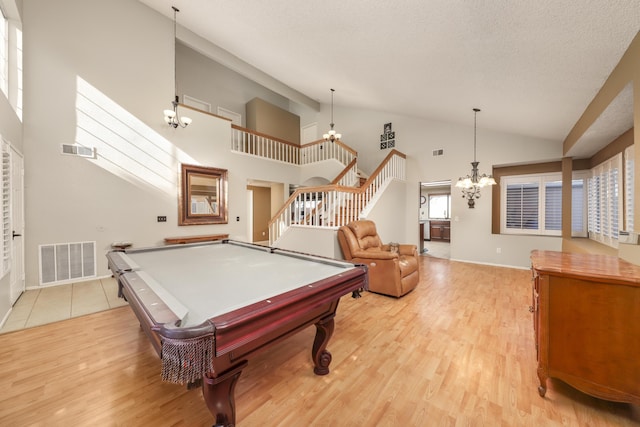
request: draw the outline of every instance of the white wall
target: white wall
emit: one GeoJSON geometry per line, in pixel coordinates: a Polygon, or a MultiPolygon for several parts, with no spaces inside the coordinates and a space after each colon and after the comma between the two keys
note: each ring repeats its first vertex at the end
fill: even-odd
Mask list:
{"type": "Polygon", "coordinates": [[[333,229],[321,228],[315,228],[292,226],[287,229],[280,238],[277,243],[277,247],[284,249],[336,259],[344,259],[337,240],[337,231],[333,229]]]}
{"type": "MultiPolygon", "coordinates": [[[[387,244],[391,242],[415,244],[415,242],[406,235],[406,230],[404,224],[405,214],[404,210],[407,205],[406,194],[407,183],[401,181],[393,180],[388,183],[387,189],[378,196],[380,197],[375,200],[370,212],[365,216],[376,223],[376,229],[383,243],[387,244]]],[[[415,230],[418,231],[418,223],[416,220],[415,225],[415,230]]]]}
{"type": "Polygon", "coordinates": [[[301,175],[300,177],[301,181],[305,186],[320,185],[324,185],[328,182],[330,182],[345,169],[345,165],[334,159],[330,159],[314,163],[308,164],[300,166],[301,175]],[[316,183],[313,183],[315,178],[316,183]]]}

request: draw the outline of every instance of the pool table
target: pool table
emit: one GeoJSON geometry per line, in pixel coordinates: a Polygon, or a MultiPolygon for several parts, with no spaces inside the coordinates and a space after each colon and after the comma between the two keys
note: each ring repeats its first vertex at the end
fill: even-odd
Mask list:
{"type": "Polygon", "coordinates": [[[236,382],[251,356],[312,324],[317,327],[312,349],[314,372],[318,375],[328,375],[332,355],[325,349],[334,329],[334,318],[340,298],[350,293],[355,297],[368,286],[367,270],[365,266],[274,248],[229,240],[213,242],[116,251],[107,253],[109,267],[119,284],[119,292],[128,302],[161,359],[163,380],[192,386],[201,383],[205,402],[215,418],[215,426],[235,426],[234,390],[236,382]]]}

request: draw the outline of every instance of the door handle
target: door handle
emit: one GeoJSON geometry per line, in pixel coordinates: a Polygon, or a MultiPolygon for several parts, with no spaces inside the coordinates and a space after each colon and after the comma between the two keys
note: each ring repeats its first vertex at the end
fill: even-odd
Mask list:
{"type": "Polygon", "coordinates": [[[12,240],[16,237],[18,237],[23,236],[21,234],[17,233],[14,231],[12,231],[12,240]]]}

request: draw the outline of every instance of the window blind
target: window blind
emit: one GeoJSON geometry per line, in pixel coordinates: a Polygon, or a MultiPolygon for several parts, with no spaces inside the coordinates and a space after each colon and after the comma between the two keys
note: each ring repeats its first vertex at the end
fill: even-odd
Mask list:
{"type": "Polygon", "coordinates": [[[622,155],[618,154],[592,169],[592,177],[589,181],[589,238],[616,248],[618,243],[619,228],[621,223],[622,205],[622,198],[620,192],[620,171],[622,168],[622,155]]]}
{"type": "Polygon", "coordinates": [[[634,231],[634,146],[632,145],[626,149],[624,154],[625,158],[625,198],[626,202],[625,215],[626,218],[625,223],[625,230],[630,231],[634,231]]]}
{"type": "Polygon", "coordinates": [[[612,238],[617,239],[619,230],[619,188],[618,169],[614,168],[609,171],[609,200],[608,198],[609,206],[608,208],[610,224],[609,234],[612,238]]]}
{"type": "Polygon", "coordinates": [[[506,226],[508,229],[531,230],[538,230],[539,194],[539,184],[537,183],[508,184],[506,191],[506,226]]]}
{"type": "Polygon", "coordinates": [[[585,236],[585,206],[585,179],[574,179],[572,182],[572,212],[571,216],[572,226],[572,235],[578,235],[585,236]]]}
{"type": "Polygon", "coordinates": [[[1,273],[3,274],[9,270],[10,262],[12,237],[11,222],[11,168],[10,147],[8,143],[3,140],[2,145],[1,191],[2,197],[1,209],[2,233],[2,239],[1,256],[2,262],[1,273]]]}
{"type": "Polygon", "coordinates": [[[600,225],[601,221],[600,214],[600,180],[599,176],[594,176],[588,180],[588,190],[589,194],[588,199],[588,229],[589,233],[600,234],[600,225]]]}
{"type": "Polygon", "coordinates": [[[562,230],[562,182],[560,181],[545,182],[545,230],[562,230]]]}
{"type": "Polygon", "coordinates": [[[8,22],[2,11],[0,9],[0,89],[4,92],[5,96],[8,96],[8,27],[8,22]]]}

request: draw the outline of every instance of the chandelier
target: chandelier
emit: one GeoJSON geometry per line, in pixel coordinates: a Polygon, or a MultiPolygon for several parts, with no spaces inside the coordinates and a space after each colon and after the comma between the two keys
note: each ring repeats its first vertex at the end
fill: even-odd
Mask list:
{"type": "Polygon", "coordinates": [[[479,108],[473,108],[474,114],[474,161],[471,162],[472,168],[471,174],[459,179],[455,186],[461,189],[462,193],[462,197],[467,199],[469,209],[470,208],[474,208],[476,199],[480,198],[481,194],[480,192],[483,187],[497,184],[496,183],[493,177],[485,174],[479,175],[478,167],[479,163],[476,159],[476,143],[477,113],[481,111],[479,108]]]}
{"type": "Polygon", "coordinates": [[[336,133],[334,129],[333,116],[333,98],[335,90],[330,88],[331,92],[331,117],[330,130],[322,136],[324,140],[329,142],[340,141],[341,135],[340,133],[336,133]]]}
{"type": "MultiPolygon", "coordinates": [[[[175,53],[174,49],[174,91],[175,97],[172,103],[173,109],[169,110],[169,109],[164,110],[164,116],[165,120],[169,126],[176,128],[179,126],[183,128],[190,124],[192,121],[192,119],[184,116],[181,119],[178,113],[179,97],[177,93],[176,60],[175,53]]],[[[176,40],[176,13],[180,11],[175,6],[171,6],[174,12],[174,47],[176,40]]]]}

